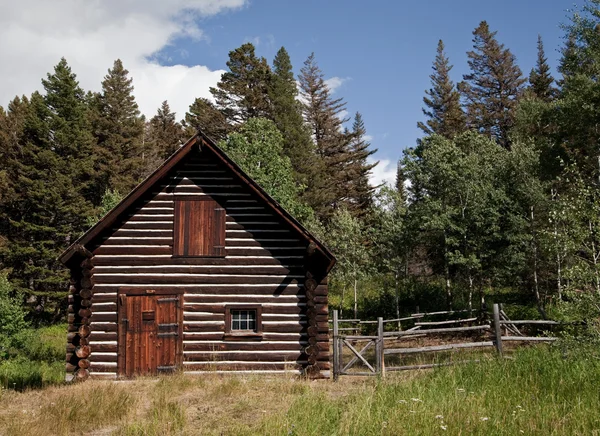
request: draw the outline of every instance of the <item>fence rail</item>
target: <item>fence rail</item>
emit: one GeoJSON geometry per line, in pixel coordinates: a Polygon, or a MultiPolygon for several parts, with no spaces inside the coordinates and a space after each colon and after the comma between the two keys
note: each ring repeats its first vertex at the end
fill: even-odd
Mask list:
{"type": "Polygon", "coordinates": [[[366,376],[379,375],[385,376],[386,371],[399,371],[430,368],[468,362],[478,362],[479,360],[463,360],[454,362],[426,363],[407,365],[385,366],[385,356],[402,356],[449,351],[493,347],[499,356],[504,355],[503,342],[555,342],[556,337],[523,335],[516,326],[529,325],[558,325],[564,323],[548,320],[510,320],[498,304],[494,304],[490,322],[485,320],[490,316],[485,312],[475,316],[473,310],[443,311],[412,314],[408,317],[384,320],[381,316],[377,320],[339,319],[338,310],[334,310],[332,323],[333,343],[333,376],[335,381],[342,375],[366,376]],[[398,346],[398,342],[419,337],[426,337],[463,332],[492,334],[490,340],[411,347],[398,346]],[[414,321],[414,327],[403,331],[398,325],[398,331],[385,331],[385,323],[397,323],[410,320],[414,321]],[[453,320],[433,321],[422,321],[426,317],[431,316],[464,314],[469,313],[470,317],[453,320]],[[362,335],[355,333],[360,331],[360,325],[377,324],[377,335],[362,335]],[[343,353],[345,349],[350,351],[350,360],[344,364],[343,353]],[[355,323],[354,327],[340,327],[340,324],[355,323]],[[368,371],[357,371],[356,365],[360,365],[368,371]],[[374,350],[374,361],[367,358],[374,350]],[[348,335],[344,332],[356,332],[348,335]]]}

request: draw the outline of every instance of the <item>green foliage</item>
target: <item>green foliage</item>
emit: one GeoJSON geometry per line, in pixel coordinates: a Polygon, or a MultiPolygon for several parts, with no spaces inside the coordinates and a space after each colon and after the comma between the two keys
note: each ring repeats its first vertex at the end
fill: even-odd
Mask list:
{"type": "Polygon", "coordinates": [[[344,307],[344,297],[348,292],[352,292],[354,296],[354,316],[357,317],[358,291],[359,280],[367,276],[370,265],[370,252],[365,243],[366,239],[366,230],[362,222],[345,209],[339,209],[334,212],[327,228],[326,241],[329,247],[336,256],[337,262],[335,269],[331,275],[331,292],[340,294],[340,308],[344,307]]]}
{"type": "Polygon", "coordinates": [[[87,223],[89,228],[97,223],[101,219],[111,210],[115,207],[122,201],[123,197],[117,190],[107,189],[102,197],[101,203],[95,214],[89,217],[87,223]]]}
{"type": "Polygon", "coordinates": [[[462,132],[466,129],[466,123],[465,116],[460,104],[460,96],[449,76],[450,72],[453,67],[450,63],[444,51],[444,44],[442,40],[438,41],[436,57],[432,68],[433,72],[430,76],[432,88],[426,91],[426,97],[422,98],[426,108],[422,109],[424,115],[428,118],[426,123],[418,122],[418,126],[425,134],[429,135],[436,134],[450,138],[462,132]]]}
{"type": "Polygon", "coordinates": [[[27,323],[25,320],[25,312],[22,307],[18,298],[12,297],[13,289],[5,274],[0,274],[0,359],[6,356],[12,337],[27,327],[27,323]]]}
{"type": "Polygon", "coordinates": [[[249,120],[236,132],[229,135],[226,141],[220,143],[221,148],[245,171],[271,196],[294,217],[301,221],[310,219],[312,212],[309,207],[299,201],[300,188],[294,181],[290,159],[282,154],[283,144],[283,138],[273,122],[266,119],[256,118],[249,120]]]}
{"type": "Polygon", "coordinates": [[[271,76],[271,70],[265,58],[258,58],[255,53],[255,46],[251,43],[245,43],[238,48],[229,52],[229,59],[227,63],[229,70],[224,72],[216,88],[210,88],[211,93],[215,99],[217,107],[229,124],[236,124],[246,122],[252,118],[263,117],[269,118],[270,112],[270,103],[268,95],[271,76]]]}
{"type": "Polygon", "coordinates": [[[129,71],[125,69],[120,59],[117,59],[102,82],[102,92],[94,96],[93,127],[98,144],[97,153],[101,182],[101,192],[109,188],[128,193],[141,179],[146,172],[143,151],[144,119],[140,114],[133,92],[132,78],[128,77],[129,71]]]}
{"type": "Polygon", "coordinates": [[[309,186],[314,175],[316,162],[315,149],[309,130],[305,124],[302,115],[302,105],[297,99],[298,91],[292,68],[291,60],[285,48],[281,47],[273,61],[273,71],[269,85],[269,96],[272,107],[272,119],[284,138],[283,147],[283,153],[290,158],[296,181],[301,185],[309,186]]]}
{"type": "Polygon", "coordinates": [[[330,395],[317,391],[307,393],[298,398],[290,407],[277,415],[265,417],[259,428],[252,429],[251,433],[309,435],[333,434],[348,435],[358,434],[357,429],[361,435],[382,435],[413,434],[418,435],[459,434],[482,435],[551,434],[593,434],[599,424],[595,411],[600,405],[600,397],[594,384],[600,381],[600,362],[583,354],[571,355],[566,360],[560,350],[541,348],[520,350],[512,360],[484,359],[480,362],[439,369],[408,378],[390,376],[386,379],[362,383],[359,388],[344,395],[330,395]]]}
{"type": "Polygon", "coordinates": [[[156,115],[152,117],[147,125],[147,139],[145,149],[145,153],[147,153],[146,164],[147,174],[154,170],[180,147],[181,143],[184,139],[184,133],[182,125],[176,121],[174,112],[172,112],[166,99],[158,109],[156,115]]]}
{"type": "Polygon", "coordinates": [[[194,136],[199,129],[206,135],[215,141],[219,141],[225,139],[231,128],[224,114],[209,100],[205,98],[196,98],[190,106],[183,122],[187,137],[194,136]]]}
{"type": "Polygon", "coordinates": [[[523,90],[524,79],[513,54],[495,39],[496,32],[491,32],[486,21],[482,21],[473,32],[473,51],[467,52],[469,68],[472,72],[463,76],[464,81],[459,84],[459,88],[466,101],[466,110],[468,126],[495,139],[501,145],[506,148],[510,148],[509,131],[513,126],[516,106],[523,90]]]}
{"type": "Polygon", "coordinates": [[[95,173],[93,167],[93,141],[88,120],[88,109],[84,93],[67,63],[63,58],[43,83],[47,94],[43,96],[37,92],[26,102],[15,101],[9,114],[16,126],[15,135],[9,145],[9,157],[4,164],[9,183],[7,197],[3,200],[1,233],[9,241],[0,253],[0,260],[4,266],[10,268],[9,278],[13,284],[31,302],[35,321],[58,318],[64,306],[60,307],[67,288],[66,274],[57,259],[62,250],[80,234],[91,211],[91,201],[95,195],[95,173]]]}
{"type": "Polygon", "coordinates": [[[0,388],[21,390],[20,391],[33,388],[43,388],[50,385],[56,385],[64,382],[65,376],[65,366],[64,362],[55,362],[51,363],[31,361],[23,357],[4,361],[0,361],[0,388]]]}

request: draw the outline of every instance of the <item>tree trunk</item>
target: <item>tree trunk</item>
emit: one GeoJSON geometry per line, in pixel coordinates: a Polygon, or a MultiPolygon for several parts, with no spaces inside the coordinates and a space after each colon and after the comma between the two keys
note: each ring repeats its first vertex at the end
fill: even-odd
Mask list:
{"type": "Polygon", "coordinates": [[[468,303],[469,311],[472,312],[472,305],[473,287],[473,282],[474,280],[471,274],[471,272],[469,272],[469,290],[468,303]]]}
{"type": "Polygon", "coordinates": [[[600,278],[598,270],[598,259],[599,255],[597,252],[596,245],[594,240],[593,227],[591,220],[588,222],[591,241],[592,253],[592,258],[594,267],[595,285],[597,294],[600,294],[600,278]]]}
{"type": "Polygon", "coordinates": [[[355,277],[354,282],[354,319],[358,319],[357,314],[357,280],[355,277]]]}
{"type": "MultiPolygon", "coordinates": [[[[399,274],[397,271],[395,274],[395,300],[396,318],[398,319],[400,318],[399,301],[399,274]]],[[[401,328],[401,323],[402,322],[398,321],[398,329],[400,332],[401,328]]]]}

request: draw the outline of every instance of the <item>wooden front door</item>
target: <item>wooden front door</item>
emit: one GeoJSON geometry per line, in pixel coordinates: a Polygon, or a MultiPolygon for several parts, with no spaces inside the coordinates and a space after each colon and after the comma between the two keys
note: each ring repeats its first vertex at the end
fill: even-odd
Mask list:
{"type": "Polygon", "coordinates": [[[150,290],[133,294],[120,294],[119,299],[119,354],[118,358],[119,374],[129,377],[140,375],[151,375],[175,371],[181,363],[182,345],[182,295],[161,293],[157,295],[150,290]]]}

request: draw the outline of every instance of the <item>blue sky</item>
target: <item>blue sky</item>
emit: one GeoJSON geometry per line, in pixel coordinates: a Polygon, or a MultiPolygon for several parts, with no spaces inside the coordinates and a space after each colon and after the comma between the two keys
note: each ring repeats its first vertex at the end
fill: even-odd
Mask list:
{"type": "Polygon", "coordinates": [[[429,86],[429,76],[438,39],[444,39],[447,53],[454,66],[451,74],[456,83],[468,69],[466,53],[472,46],[472,32],[481,20],[487,20],[492,30],[498,30],[497,38],[514,53],[523,72],[528,74],[536,60],[536,44],[538,32],[543,37],[547,56],[552,67],[556,66],[563,33],[559,25],[567,21],[567,9],[573,5],[568,1],[531,0],[477,1],[470,0],[405,2],[397,1],[375,1],[366,6],[363,2],[325,1],[308,0],[301,2],[255,0],[240,10],[215,16],[201,23],[207,38],[200,41],[180,40],[162,52],[171,62],[207,65],[210,69],[225,68],[228,51],[246,41],[255,41],[258,54],[271,61],[279,47],[284,46],[290,52],[296,73],[310,52],[314,51],[318,62],[326,76],[344,79],[342,85],[334,93],[345,98],[349,112],[359,111],[363,114],[373,146],[378,148],[377,158],[391,162],[387,169],[392,170],[403,149],[413,145],[421,133],[416,127],[417,121],[422,120],[421,109],[424,92],[429,86]]]}
{"type": "Polygon", "coordinates": [[[562,34],[559,24],[567,21],[567,9],[573,7],[571,0],[438,0],[404,1],[378,0],[367,2],[332,0],[167,0],[105,0],[93,2],[85,0],[20,0],[16,2],[0,2],[0,93],[0,105],[4,106],[15,96],[41,90],[40,80],[64,55],[86,90],[98,91],[103,77],[115,59],[120,58],[134,79],[135,95],[142,112],[151,117],[166,98],[180,119],[195,97],[210,97],[209,88],[215,85],[226,66],[229,51],[248,41],[256,42],[257,53],[270,61],[282,44],[289,51],[297,73],[308,55],[313,51],[324,74],[336,84],[335,95],[345,97],[349,114],[361,111],[381,164],[375,171],[376,178],[394,179],[396,163],[404,148],[412,146],[420,135],[415,123],[423,118],[421,111],[423,92],[430,87],[429,77],[438,39],[444,40],[453,67],[453,80],[458,82],[467,71],[466,52],[472,48],[472,32],[481,20],[487,20],[499,40],[512,50],[526,76],[535,62],[537,34],[542,34],[551,66],[556,67],[562,34]]]}

